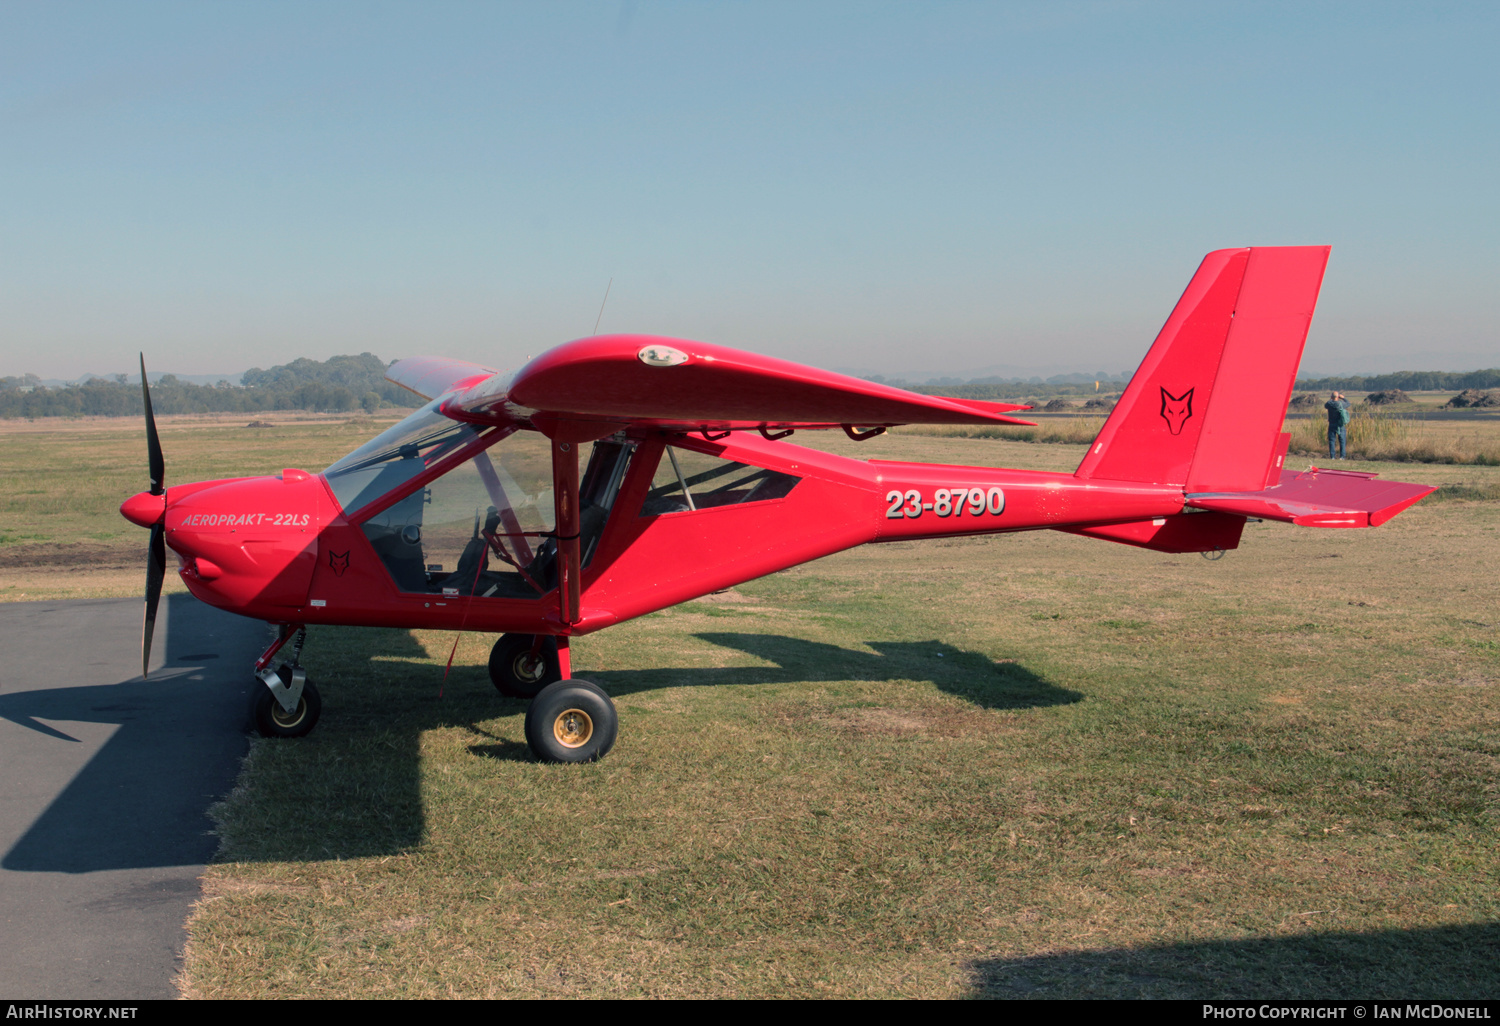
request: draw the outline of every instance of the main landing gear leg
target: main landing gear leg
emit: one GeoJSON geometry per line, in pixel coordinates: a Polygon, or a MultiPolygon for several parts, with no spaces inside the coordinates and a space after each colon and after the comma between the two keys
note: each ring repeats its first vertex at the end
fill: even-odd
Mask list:
{"type": "Polygon", "coordinates": [[[255,675],[264,686],[253,688],[251,713],[256,729],[262,736],[285,738],[306,736],[317,723],[321,710],[321,698],[313,682],[309,680],[300,664],[300,654],[305,642],[306,630],[304,625],[282,624],[278,632],[278,637],[256,662],[255,675]],[[273,668],[271,664],[276,655],[295,634],[290,661],[273,668]]]}
{"type": "Polygon", "coordinates": [[[524,728],[528,744],[535,756],[543,762],[582,763],[600,759],[612,748],[618,734],[618,715],[614,703],[599,686],[587,680],[572,678],[569,639],[564,635],[556,639],[559,671],[561,678],[541,689],[528,707],[524,728]]]}
{"type": "MultiPolygon", "coordinates": [[[[557,677],[536,692],[525,717],[525,733],[529,747],[538,759],[545,762],[583,763],[605,756],[615,742],[618,730],[618,717],[613,701],[594,682],[571,678],[571,662],[567,635],[555,639],[557,677]]],[[[553,438],[552,447],[557,559],[558,618],[563,625],[571,625],[580,622],[581,576],[579,477],[577,443],[553,438]]]]}

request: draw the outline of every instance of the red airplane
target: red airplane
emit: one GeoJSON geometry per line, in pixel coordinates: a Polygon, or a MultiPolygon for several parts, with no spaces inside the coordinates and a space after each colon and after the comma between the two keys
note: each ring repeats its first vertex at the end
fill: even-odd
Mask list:
{"type": "Polygon", "coordinates": [[[151,488],[121,505],[124,517],[151,530],[143,638],[144,676],[169,546],[178,554],[181,578],[199,600],[277,626],[277,638],[257,661],[256,725],[266,736],[304,736],[318,721],[321,699],[298,662],[307,624],[364,625],[501,633],[488,661],[491,680],[504,695],[531,699],[524,728],[531,750],[543,761],[582,762],[603,756],[617,739],[617,710],[602,688],[571,673],[569,639],[853,546],[871,542],[1053,529],[1165,552],[1219,553],[1236,547],[1248,518],[1339,528],[1378,526],[1435,489],[1377,480],[1375,474],[1283,467],[1290,436],[1280,430],[1328,257],[1328,247],[1224,249],[1207,255],[1075,474],[853,459],[786,442],[794,430],[839,429],[860,440],[901,424],[1028,424],[1006,414],[1028,407],[924,395],[715,345],[653,336],[598,335],[557,346],[511,375],[445,358],[411,358],[392,365],[388,378],[431,401],[326,469],[164,487],[164,463],[142,365],[151,488]]]}

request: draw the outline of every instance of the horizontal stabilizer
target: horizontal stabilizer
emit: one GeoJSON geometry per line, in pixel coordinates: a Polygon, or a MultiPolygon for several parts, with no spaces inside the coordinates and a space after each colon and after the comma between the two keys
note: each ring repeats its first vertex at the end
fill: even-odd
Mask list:
{"type": "Polygon", "coordinates": [[[1433,486],[1376,480],[1377,474],[1310,468],[1304,472],[1282,471],[1278,485],[1254,492],[1188,493],[1186,505],[1201,509],[1280,521],[1305,526],[1352,528],[1378,526],[1435,490],[1433,486]]]}
{"type": "Polygon", "coordinates": [[[495,370],[467,362],[439,357],[417,357],[398,361],[386,371],[386,379],[428,400],[458,389],[470,387],[495,375],[495,370]]]}

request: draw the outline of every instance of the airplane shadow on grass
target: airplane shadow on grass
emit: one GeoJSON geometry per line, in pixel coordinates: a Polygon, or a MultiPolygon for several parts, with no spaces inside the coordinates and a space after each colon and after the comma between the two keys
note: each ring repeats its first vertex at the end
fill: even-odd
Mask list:
{"type": "MultiPolygon", "coordinates": [[[[202,640],[206,619],[224,616],[184,596],[171,596],[166,666],[148,681],[0,693],[0,718],[29,729],[32,744],[78,745],[66,725],[79,720],[120,726],[0,861],[9,870],[79,872],[140,866],[193,864],[213,858],[217,844],[205,809],[230,790],[249,726],[250,662],[265,639],[258,624],[240,628],[231,645],[223,623],[218,648],[202,640]]],[[[321,723],[307,738],[268,743],[257,761],[257,798],[240,811],[234,857],[245,859],[327,859],[385,855],[412,850],[424,837],[419,738],[428,729],[462,727],[474,733],[473,756],[517,763],[533,760],[524,742],[486,730],[486,721],[524,714],[525,704],[497,696],[482,666],[455,667],[445,683],[424,649],[407,630],[341,628],[311,634],[304,660],[324,699],[321,723]]],[[[1003,663],[935,641],[870,643],[874,653],[772,634],[706,633],[699,639],[756,657],[772,665],[580,671],[615,697],[673,687],[862,681],[928,682],[979,707],[1001,709],[1067,704],[1082,699],[1014,663],[1003,663]]]]}
{"type": "MultiPolygon", "coordinates": [[[[513,763],[533,762],[513,722],[497,732],[490,721],[524,715],[525,703],[498,697],[483,666],[455,666],[445,683],[431,662],[406,662],[425,655],[406,632],[342,628],[337,659],[321,658],[311,637],[307,661],[311,674],[334,674],[323,690],[324,708],[321,725],[305,740],[277,744],[257,763],[258,785],[265,794],[249,819],[241,815],[233,857],[246,860],[344,858],[386,855],[410,850],[422,842],[425,818],[420,792],[420,736],[425,730],[461,727],[473,735],[468,750],[474,757],[513,763]]],[[[937,642],[876,642],[873,654],[779,635],[705,634],[700,639],[756,656],[774,665],[597,671],[581,666],[580,676],[596,682],[615,698],[664,688],[839,681],[930,681],[941,689],[985,708],[1016,708],[1062,704],[1081,700],[1078,693],[1059,688],[1015,664],[1002,663],[937,642]]],[[[629,714],[621,729],[629,737],[629,714]]]]}
{"type": "Polygon", "coordinates": [[[866,682],[898,681],[931,682],[939,689],[983,708],[1010,709],[1070,704],[1082,700],[1081,693],[1055,686],[1018,663],[1002,662],[937,641],[912,642],[868,641],[875,654],[783,635],[711,632],[696,634],[697,638],[725,648],[736,649],[775,665],[768,666],[654,669],[639,671],[582,671],[581,675],[602,685],[612,696],[665,687],[849,681],[866,682]]]}
{"type": "Polygon", "coordinates": [[[1500,978],[1500,924],[1476,923],[1423,928],[1307,933],[1272,937],[1150,945],[1137,948],[1066,952],[1009,959],[976,960],[966,965],[972,996],[1004,999],[1061,997],[1131,999],[1256,1000],[1279,999],[1493,1000],[1500,978]]]}
{"type": "MultiPolygon", "coordinates": [[[[927,681],[982,708],[1009,709],[1067,704],[1080,701],[1082,694],[1055,686],[1016,663],[996,663],[984,656],[938,642],[870,642],[878,655],[783,635],[731,633],[700,633],[695,637],[722,647],[735,649],[774,664],[770,666],[653,668],[648,670],[622,671],[581,669],[578,675],[600,685],[614,698],[663,688],[857,681],[927,681]]],[[[471,746],[473,754],[499,759],[532,760],[528,746],[495,738],[494,743],[471,746]]]]}

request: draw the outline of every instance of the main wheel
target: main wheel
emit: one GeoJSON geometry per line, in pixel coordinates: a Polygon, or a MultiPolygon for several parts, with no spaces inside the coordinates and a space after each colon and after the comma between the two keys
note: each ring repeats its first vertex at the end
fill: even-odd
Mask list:
{"type": "Polygon", "coordinates": [[[488,665],[489,674],[493,684],[501,694],[510,697],[528,699],[533,698],[549,684],[562,679],[556,641],[553,637],[544,637],[537,653],[533,656],[534,635],[505,634],[493,646],[488,665]]]}
{"type": "MultiPolygon", "coordinates": [[[[305,680],[296,710],[290,714],[285,710],[264,683],[256,679],[253,686],[252,715],[256,730],[264,737],[289,738],[306,736],[316,724],[321,714],[321,700],[318,690],[311,680],[305,680]]],[[[290,668],[283,666],[277,672],[284,684],[289,683],[291,676],[290,668]]]]}
{"type": "Polygon", "coordinates": [[[582,763],[601,758],[610,750],[617,737],[618,718],[614,703],[600,687],[586,680],[570,679],[553,683],[542,689],[528,708],[525,720],[525,734],[532,752],[539,760],[547,762],[582,763]]]}

